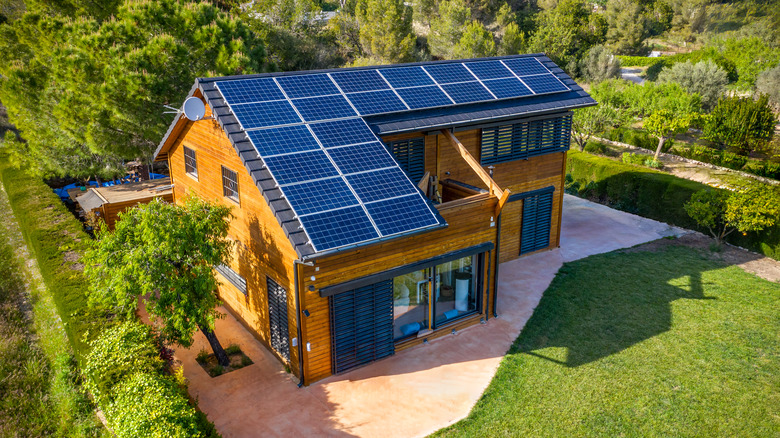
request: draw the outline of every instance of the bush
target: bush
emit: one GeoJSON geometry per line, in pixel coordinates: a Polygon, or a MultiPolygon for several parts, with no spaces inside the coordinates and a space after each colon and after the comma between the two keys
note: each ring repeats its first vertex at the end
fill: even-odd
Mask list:
{"type": "Polygon", "coordinates": [[[87,356],[83,373],[86,377],[85,386],[101,404],[112,401],[114,387],[136,372],[150,373],[159,373],[163,371],[164,363],[160,356],[155,340],[149,327],[139,322],[133,321],[127,321],[107,330],[95,340],[90,343],[91,350],[87,356]]]}
{"type": "Polygon", "coordinates": [[[768,98],[764,95],[755,100],[750,97],[743,98],[737,97],[731,97],[720,100],[704,124],[703,137],[726,147],[733,152],[743,155],[747,155],[754,151],[759,151],[766,148],[774,133],[776,118],[768,104],[768,98]]]}
{"type": "Polygon", "coordinates": [[[694,64],[689,61],[682,63],[678,63],[662,71],[657,79],[661,82],[672,82],[680,84],[684,89],[690,93],[696,93],[700,95],[703,109],[708,110],[714,107],[725,90],[728,80],[726,72],[711,61],[707,60],[694,64]]]}
{"type": "Polygon", "coordinates": [[[200,422],[196,411],[188,402],[180,387],[170,378],[148,373],[136,373],[116,388],[114,401],[105,409],[109,424],[119,438],[129,437],[180,438],[199,437],[208,436],[200,430],[200,422]]]}
{"type": "Polygon", "coordinates": [[[620,60],[607,48],[601,45],[597,45],[590,49],[580,63],[580,69],[584,77],[591,83],[597,83],[612,78],[621,78],[620,68],[621,69],[620,60]]]}
{"type": "Polygon", "coordinates": [[[709,60],[715,63],[719,67],[726,72],[729,83],[735,82],[739,79],[736,64],[722,55],[715,48],[699,49],[692,52],[678,54],[667,57],[658,58],[660,61],[653,64],[646,70],[645,74],[647,79],[651,81],[656,81],[664,68],[671,67],[678,63],[689,61],[692,63],[697,63],[701,61],[709,60]]]}
{"type": "MultiPolygon", "coordinates": [[[[608,158],[591,155],[570,150],[567,154],[568,191],[612,207],[677,226],[706,232],[686,212],[683,206],[694,193],[703,190],[717,190],[700,183],[683,179],[657,171],[624,164],[608,158]]],[[[733,234],[726,240],[730,243],[753,250],[775,259],[780,259],[780,226],[776,226],[758,233],[733,234]]],[[[775,198],[766,201],[780,203],[780,190],[774,188],[775,198]]]]}
{"type": "Polygon", "coordinates": [[[710,148],[703,146],[697,145],[691,148],[681,148],[676,150],[677,155],[703,162],[736,170],[742,169],[748,161],[747,157],[742,156],[729,152],[710,148]]]}
{"type": "Polygon", "coordinates": [[[756,82],[756,92],[760,94],[765,94],[768,96],[769,102],[775,109],[780,110],[780,64],[779,66],[766,70],[760,74],[756,82]]]}
{"type": "Polygon", "coordinates": [[[663,58],[657,57],[633,56],[626,56],[622,55],[616,57],[620,60],[622,67],[640,67],[651,66],[658,63],[663,61],[663,58]]]}
{"type": "Polygon", "coordinates": [[[747,164],[742,170],[759,176],[780,180],[780,163],[767,162],[766,161],[762,162],[752,162],[747,164]]]}
{"type": "Polygon", "coordinates": [[[605,155],[607,152],[607,147],[604,143],[590,141],[585,145],[584,151],[589,153],[605,155]]]}
{"type": "MultiPolygon", "coordinates": [[[[658,145],[658,140],[645,131],[631,128],[620,128],[608,131],[604,133],[604,137],[610,140],[625,143],[651,151],[655,151],[658,145]]],[[[674,143],[673,139],[670,139],[664,144],[664,153],[673,147],[674,143]]]]}
{"type": "Polygon", "coordinates": [[[658,169],[662,167],[662,164],[658,161],[654,160],[652,156],[641,154],[626,153],[621,154],[623,155],[621,159],[623,163],[640,165],[658,169]]]}

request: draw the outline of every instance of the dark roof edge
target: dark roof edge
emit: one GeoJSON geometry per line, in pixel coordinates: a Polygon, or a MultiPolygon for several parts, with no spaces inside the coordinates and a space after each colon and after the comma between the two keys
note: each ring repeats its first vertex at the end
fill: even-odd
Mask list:
{"type": "MultiPolygon", "coordinates": [[[[175,117],[171,124],[158,145],[153,155],[153,161],[156,161],[158,156],[162,150],[171,134],[172,134],[175,128],[184,116],[183,112],[179,112],[175,117]]],[[[194,95],[195,91],[199,89],[199,79],[196,79],[187,96],[185,100],[190,97],[194,95]]]]}

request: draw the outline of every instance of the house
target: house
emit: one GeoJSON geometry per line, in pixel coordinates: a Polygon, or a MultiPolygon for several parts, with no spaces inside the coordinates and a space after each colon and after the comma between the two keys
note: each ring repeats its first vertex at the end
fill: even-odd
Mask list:
{"type": "Polygon", "coordinates": [[[154,156],[169,163],[176,203],[192,194],[234,207],[230,233],[237,250],[230,266],[218,266],[221,299],[229,310],[306,385],[495,317],[498,264],[558,246],[565,167],[573,109],[595,105],[595,101],[543,54],[468,60],[198,79],[189,94],[205,102],[205,120],[193,121],[177,116],[154,156]]]}

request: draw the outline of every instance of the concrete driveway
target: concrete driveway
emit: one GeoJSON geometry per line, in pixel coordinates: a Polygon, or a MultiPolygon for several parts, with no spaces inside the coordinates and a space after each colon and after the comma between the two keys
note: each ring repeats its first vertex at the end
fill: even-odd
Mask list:
{"type": "Polygon", "coordinates": [[[369,437],[409,437],[424,436],[465,417],[491,381],[501,360],[528,320],[542,295],[563,263],[591,255],[628,247],[667,236],[685,234],[683,230],[566,195],[564,201],[561,248],[530,256],[500,265],[498,304],[499,317],[422,346],[403,351],[389,358],[351,372],[331,377],[299,390],[278,361],[235,320],[229,316],[217,322],[217,331],[224,345],[236,342],[255,363],[248,367],[211,379],[194,360],[199,349],[209,347],[201,335],[191,349],[177,349],[176,358],[181,361],[190,384],[190,392],[224,437],[354,436],[369,437]]]}

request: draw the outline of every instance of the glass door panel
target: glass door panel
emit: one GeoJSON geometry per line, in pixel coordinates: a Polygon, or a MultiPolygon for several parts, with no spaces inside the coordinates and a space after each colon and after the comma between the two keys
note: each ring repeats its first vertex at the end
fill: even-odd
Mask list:
{"type": "Polygon", "coordinates": [[[396,340],[417,334],[420,330],[427,329],[429,320],[428,309],[429,283],[429,268],[393,278],[394,314],[394,336],[396,340]]]}
{"type": "Polygon", "coordinates": [[[476,283],[478,276],[474,268],[474,261],[476,256],[469,256],[435,266],[435,314],[434,321],[436,326],[465,314],[478,310],[478,290],[476,283]]]}

